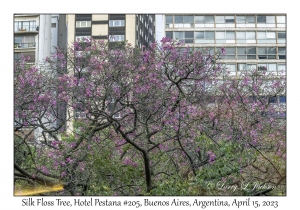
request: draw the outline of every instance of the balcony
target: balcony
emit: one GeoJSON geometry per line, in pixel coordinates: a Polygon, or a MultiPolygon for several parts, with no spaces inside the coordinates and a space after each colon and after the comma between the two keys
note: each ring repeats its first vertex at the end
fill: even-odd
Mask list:
{"type": "Polygon", "coordinates": [[[36,43],[35,42],[33,43],[14,43],[14,48],[35,48],[36,47],[36,43]]]}
{"type": "Polygon", "coordinates": [[[38,27],[32,27],[20,28],[16,28],[16,26],[14,32],[17,33],[24,33],[31,32],[38,33],[38,27]]]}

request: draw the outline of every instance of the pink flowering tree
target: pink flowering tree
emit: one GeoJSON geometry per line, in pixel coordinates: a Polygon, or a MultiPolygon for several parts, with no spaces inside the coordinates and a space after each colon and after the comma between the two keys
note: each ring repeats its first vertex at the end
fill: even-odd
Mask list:
{"type": "Polygon", "coordinates": [[[164,37],[160,44],[154,42],[149,49],[139,50],[126,43],[114,49],[104,41],[87,39],[78,40],[66,50],[58,49],[56,54],[46,60],[42,68],[28,67],[25,59],[15,64],[15,155],[15,182],[52,185],[63,182],[65,190],[62,194],[81,195],[102,195],[173,194],[191,194],[195,195],[206,194],[207,183],[225,179],[232,180],[229,184],[241,181],[246,175],[248,180],[255,181],[254,176],[266,181],[265,177],[271,173],[277,174],[270,183],[281,184],[284,180],[283,167],[278,167],[285,154],[285,123],[283,119],[279,122],[274,114],[284,110],[270,104],[270,97],[285,95],[285,78],[269,74],[247,71],[240,73],[239,78],[229,77],[219,58],[220,53],[225,53],[224,49],[219,53],[211,54],[209,49],[198,50],[193,48],[186,47],[181,43],[164,37]],[[185,191],[173,190],[169,180],[177,180],[183,190],[187,179],[194,182],[195,187],[185,191]],[[263,166],[269,169],[266,173],[251,168],[263,166]],[[233,162],[235,167],[229,167],[233,162]]]}

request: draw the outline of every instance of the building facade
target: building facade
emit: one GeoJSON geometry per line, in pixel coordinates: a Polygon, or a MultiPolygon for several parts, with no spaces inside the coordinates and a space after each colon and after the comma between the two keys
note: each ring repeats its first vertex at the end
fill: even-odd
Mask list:
{"type": "Polygon", "coordinates": [[[14,60],[20,59],[22,55],[27,57],[30,56],[29,63],[38,63],[38,61],[41,61],[55,52],[55,46],[64,47],[67,45],[66,38],[66,32],[65,15],[38,14],[15,14],[14,17],[14,60]],[[60,31],[58,25],[59,27],[60,22],[61,23],[60,31]]]}
{"type": "MultiPolygon", "coordinates": [[[[274,73],[277,75],[286,75],[286,14],[168,14],[163,16],[164,30],[164,36],[179,40],[184,42],[186,46],[192,46],[196,48],[209,48],[212,54],[221,50],[221,46],[225,48],[226,55],[221,57],[221,62],[226,65],[232,76],[238,76],[239,70],[250,69],[254,69],[263,70],[274,73]]],[[[270,103],[286,104],[286,96],[279,96],[270,100],[270,103]]]]}
{"type": "Polygon", "coordinates": [[[188,45],[201,48],[210,48],[212,53],[217,51],[224,47],[226,51],[226,55],[222,58],[229,69],[232,75],[237,75],[239,69],[251,68],[266,69],[277,74],[285,73],[286,69],[286,16],[283,14],[269,14],[265,15],[261,14],[249,14],[244,15],[240,14],[177,14],[175,15],[165,15],[165,36],[174,39],[178,39],[188,45]]]}
{"type": "Polygon", "coordinates": [[[155,41],[155,15],[141,14],[98,14],[67,14],[68,36],[68,44],[70,45],[76,40],[84,37],[87,38],[100,39],[107,40],[112,47],[116,43],[121,42],[126,40],[134,46],[140,48],[143,46],[148,47],[151,43],[155,41]]]}

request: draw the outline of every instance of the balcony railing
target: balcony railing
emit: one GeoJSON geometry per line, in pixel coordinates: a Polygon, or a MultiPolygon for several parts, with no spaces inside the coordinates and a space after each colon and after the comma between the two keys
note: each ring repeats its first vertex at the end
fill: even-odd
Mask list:
{"type": "Polygon", "coordinates": [[[15,32],[37,32],[37,27],[33,26],[33,27],[19,28],[15,28],[15,32]]]}
{"type": "Polygon", "coordinates": [[[14,43],[14,48],[35,48],[36,47],[36,43],[35,42],[33,43],[14,43]]]}

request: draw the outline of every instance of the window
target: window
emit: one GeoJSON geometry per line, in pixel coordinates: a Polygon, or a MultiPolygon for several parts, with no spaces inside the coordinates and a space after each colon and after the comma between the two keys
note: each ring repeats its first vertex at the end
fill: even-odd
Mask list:
{"type": "Polygon", "coordinates": [[[174,16],[175,22],[176,23],[183,23],[183,16],[174,16]]]}
{"type": "MultiPolygon", "coordinates": [[[[226,47],[225,50],[225,55],[220,57],[222,59],[235,59],[236,53],[236,48],[232,47],[226,47]]],[[[221,48],[217,48],[217,51],[221,52],[221,48]]]]}
{"type": "Polygon", "coordinates": [[[256,43],[256,37],[255,32],[236,32],[236,40],[237,38],[236,42],[239,43],[256,43]]]}
{"type": "Polygon", "coordinates": [[[166,18],[166,28],[173,28],[173,16],[165,16],[166,18]]]}
{"type": "Polygon", "coordinates": [[[173,32],[171,31],[167,31],[166,33],[166,37],[170,37],[169,38],[173,39],[173,32]]]}
{"type": "Polygon", "coordinates": [[[216,16],[215,19],[216,23],[216,27],[234,27],[234,16],[216,16]]]}
{"type": "Polygon", "coordinates": [[[257,43],[276,43],[276,33],[274,32],[257,32],[257,43]]]}
{"type": "Polygon", "coordinates": [[[51,23],[51,28],[56,28],[56,23],[51,23]]]}
{"type": "Polygon", "coordinates": [[[262,63],[263,64],[258,64],[258,70],[261,71],[275,72],[277,71],[276,66],[276,64],[274,63],[272,64],[271,62],[270,64],[262,63]]]}
{"type": "Polygon", "coordinates": [[[285,43],[286,41],[286,32],[278,32],[278,43],[285,43]]]}
{"type": "Polygon", "coordinates": [[[279,103],[286,103],[286,96],[280,96],[279,99],[279,103]]]}
{"type": "Polygon", "coordinates": [[[236,16],[236,26],[239,27],[255,27],[255,17],[253,16],[236,16]]]}
{"type": "Polygon", "coordinates": [[[110,35],[109,37],[109,41],[112,42],[120,42],[125,40],[125,36],[123,35],[110,35]]]}
{"type": "Polygon", "coordinates": [[[35,52],[25,52],[21,53],[14,53],[14,61],[17,61],[21,59],[22,57],[23,56],[27,58],[29,57],[29,58],[28,62],[32,63],[35,62],[35,52]]]}
{"type": "Polygon", "coordinates": [[[286,64],[278,64],[278,73],[281,75],[285,75],[286,69],[286,64]]]}
{"type": "Polygon", "coordinates": [[[36,21],[15,21],[14,24],[14,28],[15,32],[31,31],[37,31],[36,26],[36,21]]]}
{"type": "Polygon", "coordinates": [[[204,16],[195,16],[195,27],[214,27],[214,16],[208,15],[204,16]]]}
{"type": "Polygon", "coordinates": [[[275,16],[257,16],[257,27],[275,27],[275,16]]]}
{"type": "Polygon", "coordinates": [[[90,39],[92,37],[90,36],[76,36],[75,39],[75,41],[86,41],[90,39]]]}
{"type": "Polygon", "coordinates": [[[226,69],[229,73],[231,75],[236,75],[236,65],[234,64],[226,64],[226,69]]]}
{"type": "Polygon", "coordinates": [[[275,96],[273,97],[269,97],[269,103],[277,103],[277,97],[275,96]]]}
{"type": "Polygon", "coordinates": [[[87,27],[91,27],[91,21],[76,21],[76,28],[87,27]]]}
{"type": "Polygon", "coordinates": [[[228,31],[224,32],[216,32],[216,43],[235,43],[235,32],[231,31],[228,31]]]}
{"type": "Polygon", "coordinates": [[[238,66],[238,71],[253,70],[257,69],[256,68],[256,64],[251,64],[239,63],[238,66]]]}
{"type": "Polygon", "coordinates": [[[179,40],[180,41],[184,41],[186,43],[193,43],[194,33],[195,32],[188,31],[186,32],[174,32],[174,38],[179,40]]]}
{"type": "Polygon", "coordinates": [[[125,26],[125,20],[110,20],[109,23],[109,27],[118,27],[125,26]]]}
{"type": "Polygon", "coordinates": [[[276,59],[276,48],[274,47],[270,47],[272,48],[258,48],[258,59],[276,59]]]}
{"type": "Polygon", "coordinates": [[[284,47],[278,47],[278,59],[286,59],[286,48],[284,47]]]}
{"type": "Polygon", "coordinates": [[[189,28],[194,26],[194,16],[184,16],[184,28],[189,28]]]}
{"type": "Polygon", "coordinates": [[[195,43],[214,43],[214,39],[215,35],[214,32],[202,31],[196,31],[195,34],[195,43]]]}
{"type": "Polygon", "coordinates": [[[238,55],[238,59],[256,59],[256,48],[254,47],[238,47],[237,50],[238,55]]]}
{"type": "Polygon", "coordinates": [[[286,27],[286,17],[284,16],[277,16],[277,27],[286,27]]]}
{"type": "Polygon", "coordinates": [[[176,16],[178,15],[174,16],[174,28],[189,28],[193,27],[194,21],[194,16],[176,16]]]}
{"type": "Polygon", "coordinates": [[[14,48],[29,48],[37,46],[35,44],[35,36],[15,36],[14,39],[14,48]]]}
{"type": "Polygon", "coordinates": [[[194,36],[194,32],[188,31],[190,32],[185,32],[185,43],[193,43],[194,36]]]}

